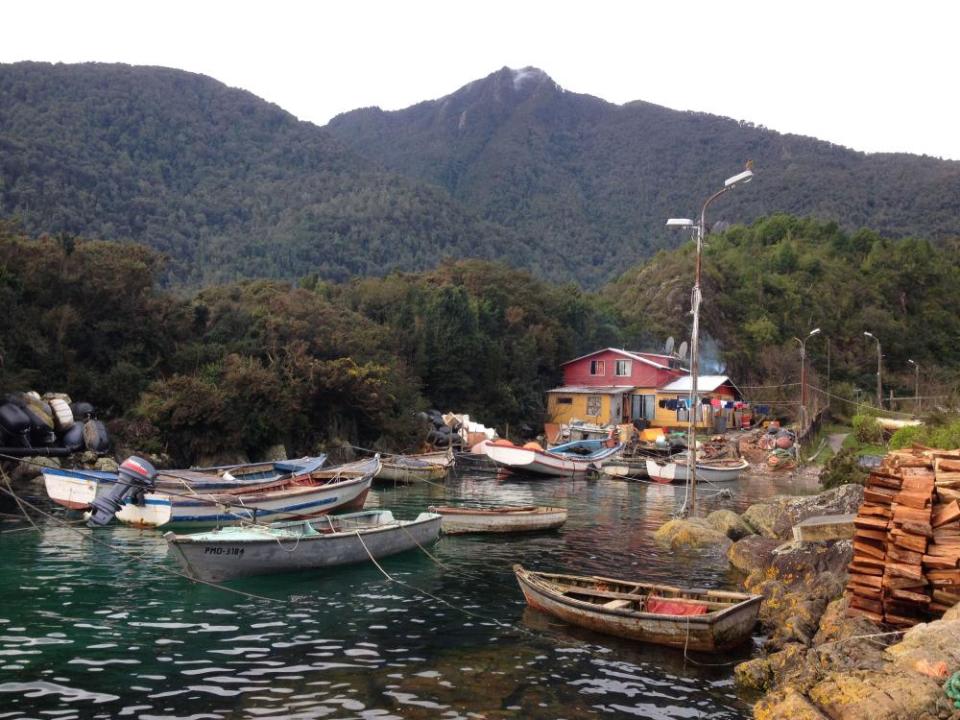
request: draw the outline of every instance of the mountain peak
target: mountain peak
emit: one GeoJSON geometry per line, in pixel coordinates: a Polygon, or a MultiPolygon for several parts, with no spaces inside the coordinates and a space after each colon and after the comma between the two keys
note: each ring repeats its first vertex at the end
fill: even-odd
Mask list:
{"type": "Polygon", "coordinates": [[[556,83],[542,70],[532,66],[528,66],[520,69],[504,68],[511,74],[514,88],[518,90],[525,84],[540,84],[544,82],[548,82],[556,86],[556,83]]]}

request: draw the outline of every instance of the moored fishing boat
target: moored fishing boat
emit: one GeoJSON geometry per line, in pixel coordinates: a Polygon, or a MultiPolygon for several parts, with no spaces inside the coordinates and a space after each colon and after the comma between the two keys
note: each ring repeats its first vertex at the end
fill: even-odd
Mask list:
{"type": "Polygon", "coordinates": [[[733,592],[706,590],[688,590],[670,586],[591,576],[578,576],[530,571],[517,564],[512,567],[528,605],[563,621],[609,635],[655,644],[711,652],[733,648],[746,641],[756,623],[762,596],[733,592]]]}
{"type": "Polygon", "coordinates": [[[618,454],[622,448],[621,444],[608,440],[584,440],[567,443],[545,450],[532,442],[522,447],[502,440],[489,443],[486,447],[486,454],[502,469],[550,476],[567,477],[583,474],[592,469],[596,469],[602,461],[618,454]]]}
{"type": "Polygon", "coordinates": [[[644,479],[648,477],[646,462],[647,457],[634,457],[632,458],[620,457],[607,460],[602,463],[599,470],[602,474],[610,477],[626,479],[644,479]]]}
{"type": "Polygon", "coordinates": [[[267,522],[288,519],[303,519],[332,512],[362,509],[373,478],[380,466],[379,456],[371,459],[295,476],[267,485],[227,492],[200,493],[157,490],[144,493],[140,500],[127,499],[116,514],[117,521],[140,527],[192,527],[237,525],[246,521],[267,522]]]}
{"type": "MultiPolygon", "coordinates": [[[[696,476],[698,481],[719,482],[725,482],[737,480],[750,466],[749,462],[742,458],[726,458],[728,459],[702,460],[696,462],[696,476]]],[[[662,483],[680,482],[688,480],[688,466],[685,458],[681,459],[675,458],[671,460],[657,460],[647,459],[646,464],[647,472],[651,480],[662,483]]]]}
{"type": "Polygon", "coordinates": [[[534,506],[469,507],[459,506],[429,506],[428,511],[440,514],[443,518],[442,527],[445,534],[484,532],[523,532],[545,530],[558,528],[566,522],[568,513],[566,508],[534,506]]]}
{"type": "Polygon", "coordinates": [[[218,582],[240,577],[315,569],[362,562],[394,555],[436,541],[441,528],[440,515],[427,512],[410,521],[396,520],[390,510],[371,510],[305,521],[225,528],[209,532],[184,535],[168,532],[164,534],[169,550],[191,577],[208,582],[218,582]]]}
{"type": "Polygon", "coordinates": [[[395,455],[382,459],[380,472],[375,476],[377,481],[401,483],[410,483],[420,481],[438,481],[444,479],[454,463],[454,452],[451,447],[444,451],[413,455],[395,455]]]}
{"type": "MultiPolygon", "coordinates": [[[[225,491],[271,484],[287,478],[312,472],[323,466],[327,456],[321,455],[288,460],[202,468],[159,470],[155,483],[156,487],[179,492],[202,492],[225,491]]],[[[48,497],[54,502],[70,509],[79,510],[87,509],[95,498],[109,492],[110,488],[117,483],[119,473],[77,469],[43,468],[42,472],[48,497]]]]}

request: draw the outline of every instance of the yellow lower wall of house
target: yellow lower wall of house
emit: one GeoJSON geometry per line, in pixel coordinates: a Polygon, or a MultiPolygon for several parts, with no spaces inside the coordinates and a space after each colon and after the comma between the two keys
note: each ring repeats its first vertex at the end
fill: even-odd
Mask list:
{"type": "Polygon", "coordinates": [[[587,394],[574,394],[562,397],[572,397],[572,404],[561,404],[557,403],[558,396],[554,394],[548,394],[547,414],[550,422],[562,424],[568,423],[573,419],[605,426],[610,422],[611,408],[611,395],[601,395],[600,416],[587,416],[587,394]]]}
{"type": "MultiPolygon", "coordinates": [[[[602,425],[611,424],[611,400],[615,397],[617,402],[622,402],[621,396],[601,395],[600,416],[587,416],[587,400],[589,396],[585,394],[573,394],[566,396],[548,393],[547,408],[548,422],[562,424],[575,420],[602,425]],[[557,403],[558,397],[570,397],[573,401],[569,404],[557,403]]],[[[689,425],[686,420],[681,421],[677,419],[677,411],[659,407],[659,400],[677,399],[677,394],[667,395],[657,394],[655,417],[651,425],[655,427],[674,428],[685,428],[689,425]]],[[[711,428],[713,422],[712,418],[698,420],[697,427],[711,428]]],[[[652,390],[637,389],[636,394],[653,394],[652,390]]],[[[711,394],[706,394],[702,397],[715,397],[711,394]]],[[[619,422],[619,414],[615,420],[619,422]]]]}

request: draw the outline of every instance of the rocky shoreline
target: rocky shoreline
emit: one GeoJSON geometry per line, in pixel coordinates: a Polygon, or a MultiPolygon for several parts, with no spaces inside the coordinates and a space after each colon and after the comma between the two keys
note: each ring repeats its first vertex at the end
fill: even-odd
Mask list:
{"type": "Polygon", "coordinates": [[[960,720],[960,712],[944,694],[943,683],[960,665],[960,604],[939,620],[917,626],[903,633],[893,633],[863,618],[847,617],[843,593],[853,552],[851,540],[793,543],[793,526],[811,516],[855,513],[864,498],[861,485],[844,485],[814,496],[804,497],[779,496],[751,506],[741,515],[722,509],[702,519],[673,520],[661,527],[656,536],[659,543],[674,548],[724,544],[730,563],[743,574],[743,589],[765,596],[759,619],[767,637],[760,655],[735,667],[735,684],[742,693],[759,695],[753,714],[757,720],[960,720]]]}

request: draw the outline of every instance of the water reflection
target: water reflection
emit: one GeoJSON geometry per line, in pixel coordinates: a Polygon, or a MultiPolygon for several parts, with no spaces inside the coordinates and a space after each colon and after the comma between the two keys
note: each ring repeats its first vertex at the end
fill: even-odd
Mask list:
{"type": "MultiPolygon", "coordinates": [[[[526,608],[510,568],[515,561],[539,569],[638,577],[673,584],[730,587],[735,581],[724,558],[713,549],[677,554],[655,547],[650,535],[683,501],[683,488],[608,480],[525,481],[472,473],[437,485],[377,489],[370,499],[410,519],[432,502],[461,501],[559,505],[569,509],[569,521],[558,531],[519,536],[448,536],[429,549],[436,561],[417,551],[382,562],[397,584],[369,565],[239,581],[231,587],[276,599],[275,603],[231,595],[175,577],[160,533],[123,528],[94,531],[46,525],[40,530],[2,536],[0,611],[0,717],[67,717],[270,718],[509,717],[560,718],[599,714],[652,718],[743,718],[750,709],[732,693],[731,668],[695,665],[719,659],[629,643],[560,624],[526,608]],[[119,557],[103,542],[128,554],[119,557]]],[[[752,478],[739,484],[729,500],[705,490],[701,497],[705,512],[723,506],[740,511],[755,499],[787,490],[789,481],[752,478]]]]}

